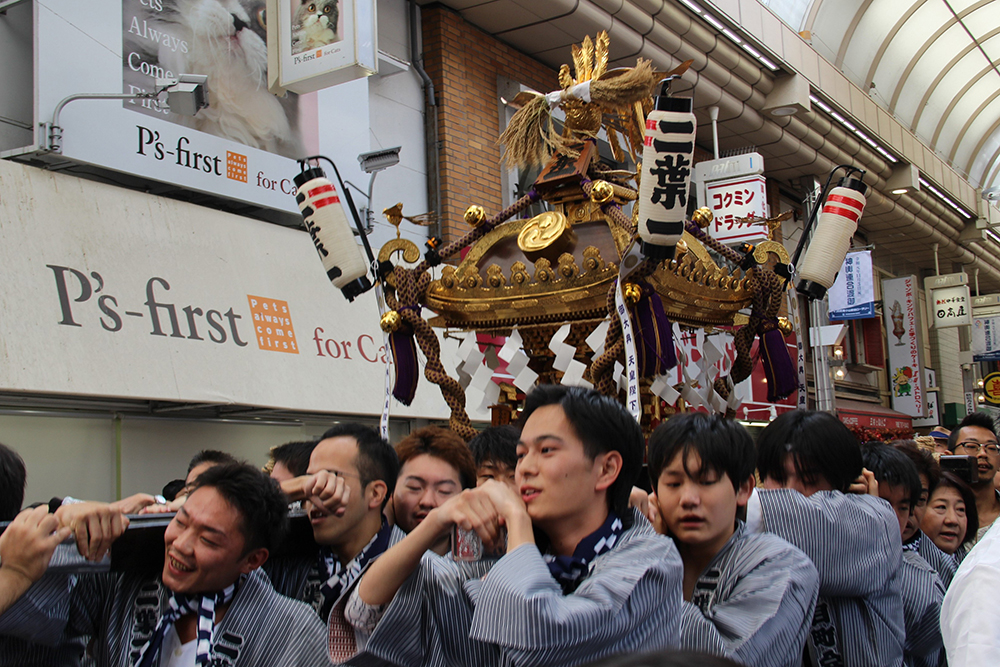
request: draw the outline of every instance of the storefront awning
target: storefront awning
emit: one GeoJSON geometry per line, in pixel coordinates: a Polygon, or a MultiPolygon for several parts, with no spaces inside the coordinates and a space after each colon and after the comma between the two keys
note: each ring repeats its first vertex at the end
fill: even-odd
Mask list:
{"type": "Polygon", "coordinates": [[[860,428],[898,431],[903,430],[912,430],[912,417],[875,403],[836,398],[836,408],[838,417],[848,428],[860,428]]]}

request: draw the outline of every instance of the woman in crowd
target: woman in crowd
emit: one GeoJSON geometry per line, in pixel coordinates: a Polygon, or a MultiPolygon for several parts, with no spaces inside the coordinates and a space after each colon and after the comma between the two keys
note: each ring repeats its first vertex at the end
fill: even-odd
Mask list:
{"type": "Polygon", "coordinates": [[[968,551],[974,541],[979,524],[974,495],[970,487],[962,480],[951,472],[943,471],[936,487],[932,490],[921,524],[921,529],[939,549],[952,556],[959,562],[968,551]]]}

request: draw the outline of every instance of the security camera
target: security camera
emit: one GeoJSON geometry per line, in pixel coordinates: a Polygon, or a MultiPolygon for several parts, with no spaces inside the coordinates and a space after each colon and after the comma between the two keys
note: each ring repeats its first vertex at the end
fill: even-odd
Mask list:
{"type": "Polygon", "coordinates": [[[993,201],[1000,200],[1000,187],[992,187],[983,190],[981,195],[982,199],[989,201],[993,201]]]}
{"type": "Polygon", "coordinates": [[[176,113],[187,116],[194,116],[200,109],[208,107],[209,103],[206,86],[207,82],[207,75],[181,74],[175,79],[157,79],[157,87],[167,92],[167,105],[170,111],[176,113]]]}

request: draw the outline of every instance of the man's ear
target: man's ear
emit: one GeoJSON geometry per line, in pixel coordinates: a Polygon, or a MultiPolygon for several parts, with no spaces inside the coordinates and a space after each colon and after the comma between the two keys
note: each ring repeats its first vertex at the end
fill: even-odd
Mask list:
{"type": "Polygon", "coordinates": [[[387,484],[382,480],[374,480],[368,484],[365,490],[366,500],[369,509],[381,509],[383,503],[387,494],[387,484]]]}
{"type": "Polygon", "coordinates": [[[595,490],[600,491],[606,490],[616,481],[622,470],[623,462],[621,454],[616,449],[602,454],[595,459],[595,464],[598,468],[598,475],[595,490]]]}
{"type": "Polygon", "coordinates": [[[240,569],[241,573],[247,574],[261,567],[267,560],[269,556],[269,551],[265,548],[259,548],[251,551],[244,558],[243,565],[240,569]]]}
{"type": "Polygon", "coordinates": [[[756,478],[752,475],[741,484],[737,490],[736,497],[737,506],[740,507],[746,506],[756,483],[756,478]]]}

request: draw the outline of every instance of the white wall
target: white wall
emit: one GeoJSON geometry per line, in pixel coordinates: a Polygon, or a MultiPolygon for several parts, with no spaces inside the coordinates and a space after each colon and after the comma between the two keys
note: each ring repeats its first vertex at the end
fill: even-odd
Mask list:
{"type": "MultiPolygon", "coordinates": [[[[134,417],[125,415],[121,422],[121,480],[123,497],[137,492],[158,493],[168,481],[185,477],[189,459],[200,450],[215,449],[230,453],[255,465],[264,465],[270,448],[287,442],[317,438],[339,419],[357,421],[377,428],[377,420],[330,416],[329,421],[309,421],[298,423],[242,423],[217,421],[134,417]]],[[[26,504],[47,501],[54,496],[109,501],[117,499],[116,442],[116,422],[113,416],[69,417],[50,415],[0,415],[0,441],[18,452],[25,461],[27,472],[26,504]]],[[[410,420],[390,420],[390,439],[394,444],[411,431],[410,420]]]]}

